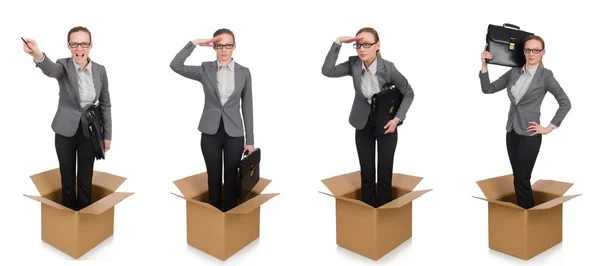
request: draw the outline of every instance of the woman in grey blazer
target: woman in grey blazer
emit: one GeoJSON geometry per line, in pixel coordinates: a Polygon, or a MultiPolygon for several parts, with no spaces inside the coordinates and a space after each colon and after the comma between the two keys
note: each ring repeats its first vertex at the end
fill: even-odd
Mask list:
{"type": "Polygon", "coordinates": [[[414,97],[414,92],[405,77],[398,71],[393,63],[381,58],[379,36],[376,30],[367,27],[360,29],[354,37],[348,36],[338,37],[329,50],[322,67],[322,75],[334,78],[348,76],[352,77],[355,96],[349,119],[350,124],[355,128],[355,139],[361,172],[361,200],[366,203],[376,208],[391,201],[393,164],[394,156],[398,138],[396,127],[403,122],[414,97]],[[371,97],[382,89],[385,83],[393,82],[403,95],[402,101],[394,119],[390,120],[384,127],[385,131],[382,136],[375,133],[373,117],[371,113],[371,97]],[[349,57],[349,59],[343,63],[336,65],[337,60],[342,43],[349,43],[354,42],[354,47],[358,55],[349,57]],[[377,143],[378,156],[377,169],[377,190],[375,186],[375,143],[377,143]]]}
{"type": "Polygon", "coordinates": [[[552,71],[543,66],[542,59],[545,53],[545,43],[541,37],[532,35],[525,40],[524,49],[526,64],[521,67],[516,67],[509,70],[494,82],[490,82],[486,59],[491,59],[493,55],[485,50],[481,53],[482,69],[479,74],[482,92],[490,95],[509,87],[507,91],[511,103],[506,128],[507,132],[506,137],[507,149],[514,177],[514,186],[518,205],[524,209],[528,209],[535,206],[530,180],[533,169],[541,144],[542,136],[551,132],[560,126],[571,107],[571,103],[568,97],[554,77],[552,71]],[[540,107],[547,92],[551,93],[558,102],[559,107],[549,125],[545,127],[540,125],[540,107]]]}
{"type": "Polygon", "coordinates": [[[198,128],[202,132],[201,141],[201,147],[206,166],[208,177],[209,204],[225,212],[235,207],[237,202],[235,182],[237,166],[244,152],[252,153],[254,149],[252,90],[250,70],[232,59],[232,52],[236,47],[234,33],[228,29],[219,29],[213,35],[213,39],[197,39],[189,42],[176,55],[169,66],[173,71],[187,78],[199,81],[203,86],[205,98],[204,107],[198,128]],[[186,60],[197,46],[213,47],[218,60],[205,62],[198,66],[184,65],[186,60]],[[224,170],[224,177],[223,198],[221,198],[222,176],[222,166],[224,170]]]}
{"type": "Polygon", "coordinates": [[[34,40],[26,38],[23,47],[25,52],[33,57],[36,67],[40,68],[45,75],[57,79],[59,86],[59,99],[58,108],[52,123],[52,128],[55,133],[55,146],[60,168],[62,191],[62,205],[75,210],[80,210],[91,204],[92,196],[92,181],[95,156],[93,145],[88,132],[82,124],[86,120],[83,116],[83,111],[97,102],[104,121],[104,150],[109,151],[112,137],[111,103],[108,85],[108,80],[105,67],[88,58],[92,45],[91,31],[84,27],[74,27],[68,32],[67,43],[72,57],[58,59],[55,63],[42,52],[34,40]],[[77,184],[77,196],[75,190],[75,184],[77,184]]]}

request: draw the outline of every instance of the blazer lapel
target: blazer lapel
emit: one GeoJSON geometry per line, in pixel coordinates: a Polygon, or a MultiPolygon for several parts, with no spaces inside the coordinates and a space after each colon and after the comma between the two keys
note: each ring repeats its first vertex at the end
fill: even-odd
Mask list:
{"type": "MultiPolygon", "coordinates": [[[[361,60],[358,58],[356,58],[356,60],[353,65],[353,72],[355,76],[354,81],[355,90],[359,93],[363,94],[362,93],[361,85],[362,77],[362,60],[361,60]]],[[[366,98],[365,101],[366,102],[367,102],[366,98]]]]}
{"type": "Polygon", "coordinates": [[[517,69],[517,71],[515,71],[513,70],[510,76],[509,82],[507,88],[506,88],[508,95],[509,98],[512,104],[516,104],[516,102],[513,94],[511,89],[514,85],[518,79],[520,75],[519,72],[521,70],[517,69]]]}
{"type": "Polygon", "coordinates": [[[217,65],[216,61],[214,61],[209,65],[211,66],[207,69],[209,82],[213,85],[215,95],[218,102],[220,103],[220,94],[218,89],[217,78],[217,65]]]}
{"type": "Polygon", "coordinates": [[[387,70],[385,67],[384,63],[380,57],[377,57],[377,68],[376,77],[377,75],[379,88],[381,90],[386,83],[390,82],[392,81],[388,81],[388,73],[386,72],[387,70]]]}
{"type": "Polygon", "coordinates": [[[529,86],[526,91],[521,98],[520,102],[523,102],[523,98],[524,100],[532,91],[539,81],[540,80],[543,69],[541,66],[538,66],[538,68],[535,73],[533,78],[529,86]]]}
{"type": "Polygon", "coordinates": [[[93,80],[95,91],[95,101],[97,101],[99,99],[101,91],[102,85],[102,78],[99,66],[94,62],[92,61],[92,72],[93,80]]]}
{"type": "Polygon", "coordinates": [[[79,89],[78,83],[76,70],[74,65],[75,63],[72,58],[70,58],[67,63],[67,74],[71,83],[71,88],[72,86],[73,94],[75,95],[77,106],[80,102],[79,89]]]}

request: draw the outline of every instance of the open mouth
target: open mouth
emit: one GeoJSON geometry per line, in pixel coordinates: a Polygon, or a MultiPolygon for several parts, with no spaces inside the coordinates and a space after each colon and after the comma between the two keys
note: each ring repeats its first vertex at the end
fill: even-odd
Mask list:
{"type": "Polygon", "coordinates": [[[81,59],[85,58],[84,57],[84,54],[82,53],[79,53],[75,54],[76,58],[81,59]]]}

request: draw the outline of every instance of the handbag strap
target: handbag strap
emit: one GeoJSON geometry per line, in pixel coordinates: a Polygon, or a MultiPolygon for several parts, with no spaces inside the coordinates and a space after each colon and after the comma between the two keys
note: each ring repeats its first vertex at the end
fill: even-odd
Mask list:
{"type": "Polygon", "coordinates": [[[508,28],[506,27],[514,28],[518,30],[520,29],[520,27],[513,24],[508,23],[504,23],[503,26],[503,27],[508,28]]]}

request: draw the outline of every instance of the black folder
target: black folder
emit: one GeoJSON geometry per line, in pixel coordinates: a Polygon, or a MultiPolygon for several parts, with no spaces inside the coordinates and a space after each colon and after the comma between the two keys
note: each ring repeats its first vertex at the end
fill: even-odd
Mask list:
{"type": "Polygon", "coordinates": [[[88,137],[90,138],[92,142],[96,160],[105,159],[104,146],[104,129],[102,115],[100,110],[97,105],[92,105],[84,111],[84,123],[85,129],[88,133],[88,137]]]}
{"type": "Polygon", "coordinates": [[[244,199],[255,186],[258,182],[260,177],[259,169],[260,170],[261,151],[260,148],[256,148],[250,155],[246,151],[237,168],[236,189],[237,195],[240,200],[244,199]]]}
{"type": "MultiPolygon", "coordinates": [[[[390,120],[394,118],[398,110],[403,97],[402,93],[399,90],[393,83],[389,83],[384,85],[382,91],[379,92],[373,95],[371,99],[371,115],[370,120],[375,131],[375,135],[383,135],[385,131],[384,127],[390,120]]],[[[398,125],[402,124],[401,120],[398,125]]]]}

